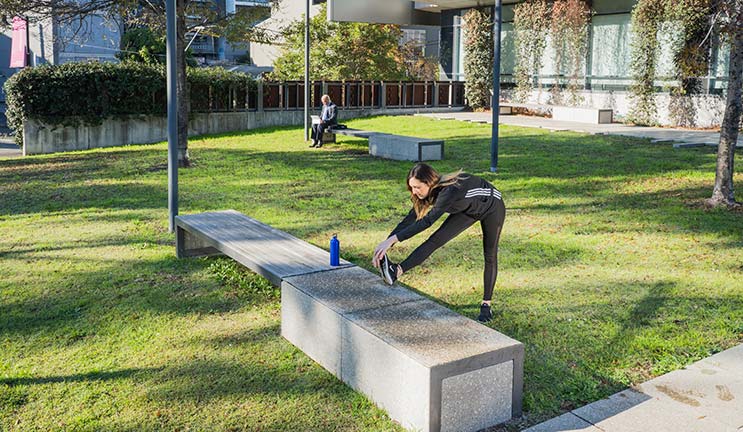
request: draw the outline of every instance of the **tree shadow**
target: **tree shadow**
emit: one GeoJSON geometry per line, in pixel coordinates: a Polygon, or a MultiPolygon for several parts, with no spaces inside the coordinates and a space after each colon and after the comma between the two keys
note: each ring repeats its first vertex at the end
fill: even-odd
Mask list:
{"type": "MultiPolygon", "coordinates": [[[[206,261],[198,259],[180,260],[173,256],[165,259],[145,260],[134,258],[127,260],[118,259],[102,260],[92,265],[88,271],[76,271],[58,280],[54,290],[44,289],[48,282],[42,281],[26,287],[26,291],[38,293],[0,302],[0,334],[15,337],[43,332],[49,336],[55,335],[58,343],[70,345],[80,342],[84,343],[87,338],[131,316],[146,312],[165,314],[189,315],[193,314],[208,315],[237,311],[249,304],[256,306],[274,302],[275,298],[266,295],[243,291],[238,287],[226,284],[213,275],[205,284],[204,275],[206,261]]],[[[251,274],[251,278],[261,278],[251,274]]],[[[81,259],[83,263],[90,259],[81,259]]]]}
{"type": "MultiPolygon", "coordinates": [[[[578,304],[563,300],[554,305],[548,302],[538,312],[530,311],[528,305],[518,301],[525,293],[507,289],[500,289],[494,321],[487,325],[524,343],[525,347],[524,391],[526,420],[518,419],[512,423],[521,429],[627,389],[629,381],[617,379],[618,371],[629,366],[634,378],[642,382],[670,369],[677,369],[727,348],[716,341],[695,338],[697,345],[687,347],[674,345],[664,346],[664,340],[698,334],[703,335],[710,316],[729,316],[732,321],[743,318],[743,296],[732,294],[713,297],[701,295],[697,297],[682,293],[677,283],[670,281],[648,282],[637,281],[619,282],[609,286],[595,286],[589,281],[576,282],[575,290],[587,290],[610,294],[596,296],[597,300],[578,304]],[[604,333],[608,327],[610,335],[604,333]]],[[[476,316],[477,304],[464,301],[452,302],[433,300],[465,316],[476,316]]],[[[554,295],[564,295],[562,289],[554,295]]]]}
{"type": "Polygon", "coordinates": [[[49,384],[62,383],[95,382],[116,380],[129,379],[137,379],[159,373],[163,371],[164,367],[156,368],[132,368],[110,371],[98,371],[79,374],[50,376],[30,377],[0,378],[0,385],[15,386],[28,386],[49,384]]]}

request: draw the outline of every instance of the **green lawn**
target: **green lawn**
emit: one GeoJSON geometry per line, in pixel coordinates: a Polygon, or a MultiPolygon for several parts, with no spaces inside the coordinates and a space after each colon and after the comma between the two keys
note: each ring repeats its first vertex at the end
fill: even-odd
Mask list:
{"type": "MultiPolygon", "coordinates": [[[[166,145],[156,144],[0,161],[0,430],[219,430],[384,431],[401,429],[381,410],[337,380],[279,336],[279,293],[267,281],[222,258],[177,260],[167,224],[166,145]]],[[[680,150],[638,139],[586,135],[502,126],[500,173],[489,173],[490,126],[419,118],[380,117],[347,122],[351,127],[446,139],[446,161],[432,164],[443,173],[461,168],[491,180],[503,193],[508,211],[500,249],[500,273],[495,297],[497,316],[490,326],[526,344],[524,419],[509,425],[515,431],[740,343],[743,338],[743,214],[702,210],[696,203],[711,194],[716,154],[710,149],[680,150]]],[[[319,150],[306,148],[296,127],[192,139],[190,146],[194,166],[180,173],[181,214],[233,208],[322,247],[338,232],[344,258],[370,269],[371,252],[409,208],[404,179],[411,164],[371,158],[365,141],[339,137],[339,143],[319,150]]],[[[477,224],[432,256],[423,266],[403,276],[402,283],[469,317],[477,316],[482,277],[481,234],[477,224]]],[[[402,258],[426,237],[421,235],[392,249],[392,259],[402,258]]]]}

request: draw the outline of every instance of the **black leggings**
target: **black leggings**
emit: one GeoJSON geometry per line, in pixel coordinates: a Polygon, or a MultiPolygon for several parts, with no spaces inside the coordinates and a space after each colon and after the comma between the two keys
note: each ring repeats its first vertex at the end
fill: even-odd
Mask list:
{"type": "MultiPolygon", "coordinates": [[[[483,300],[491,301],[498,271],[497,257],[499,240],[505,217],[505,208],[502,201],[498,200],[495,209],[482,219],[480,221],[483,233],[484,269],[484,289],[483,300]]],[[[404,273],[419,265],[424,261],[435,251],[469,227],[478,220],[462,213],[450,214],[440,227],[424,242],[409,255],[400,265],[404,273]]]]}

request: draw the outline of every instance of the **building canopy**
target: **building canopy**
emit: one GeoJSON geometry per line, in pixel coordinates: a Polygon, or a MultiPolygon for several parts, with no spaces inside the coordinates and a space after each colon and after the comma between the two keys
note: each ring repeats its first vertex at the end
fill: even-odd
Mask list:
{"type": "MultiPolygon", "coordinates": [[[[436,26],[440,25],[439,13],[444,10],[492,6],[496,4],[495,0],[438,0],[434,2],[425,2],[406,0],[328,0],[328,20],[333,21],[362,22],[407,25],[429,25],[436,26]]],[[[503,0],[501,4],[514,4],[520,0],[503,0]]]]}

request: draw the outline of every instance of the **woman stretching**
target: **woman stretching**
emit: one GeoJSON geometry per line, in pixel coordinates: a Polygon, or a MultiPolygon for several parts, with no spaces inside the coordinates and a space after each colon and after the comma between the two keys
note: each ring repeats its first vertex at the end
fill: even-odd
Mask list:
{"type": "Polygon", "coordinates": [[[379,268],[385,282],[391,285],[404,273],[419,265],[436,250],[455,237],[477,221],[480,221],[483,233],[484,264],[484,292],[479,315],[477,319],[482,322],[488,322],[493,318],[490,305],[497,276],[497,256],[499,239],[505,218],[505,208],[500,192],[484,179],[471,175],[466,175],[461,171],[443,176],[430,166],[424,163],[418,163],[410,171],[407,177],[407,187],[410,192],[413,207],[407,216],[399,223],[386,240],[380,243],[374,251],[373,264],[379,268]],[[386,256],[387,250],[398,242],[405,241],[431,226],[431,225],[445,213],[450,214],[438,229],[403,261],[399,264],[392,263],[386,256]]]}

